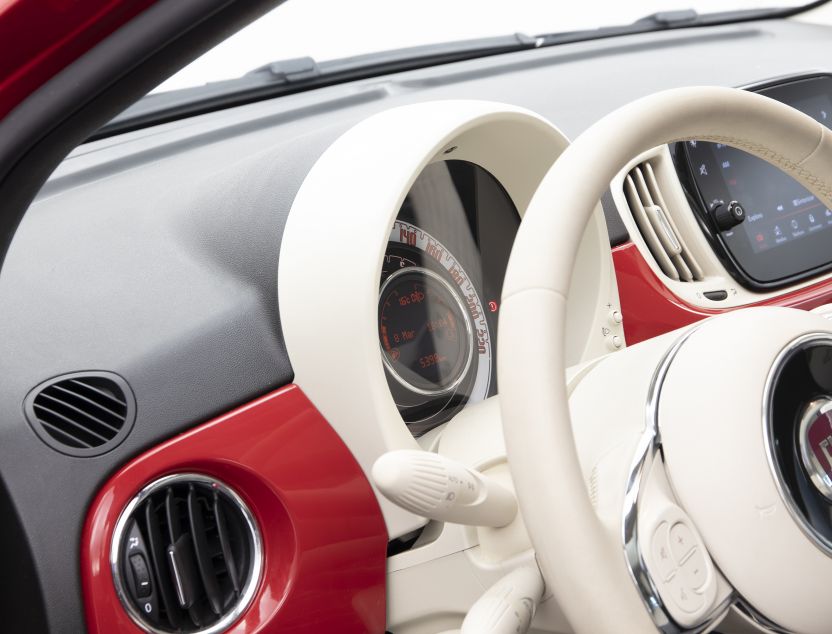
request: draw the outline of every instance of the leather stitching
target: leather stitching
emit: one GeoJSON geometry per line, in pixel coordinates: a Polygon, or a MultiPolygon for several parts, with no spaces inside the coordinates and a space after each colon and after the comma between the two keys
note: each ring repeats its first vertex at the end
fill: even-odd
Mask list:
{"type": "Polygon", "coordinates": [[[699,135],[681,140],[685,141],[695,139],[721,143],[745,150],[776,165],[802,182],[815,192],[822,195],[827,204],[832,203],[832,189],[822,178],[779,153],[761,144],[730,136],[708,135],[699,135]]]}

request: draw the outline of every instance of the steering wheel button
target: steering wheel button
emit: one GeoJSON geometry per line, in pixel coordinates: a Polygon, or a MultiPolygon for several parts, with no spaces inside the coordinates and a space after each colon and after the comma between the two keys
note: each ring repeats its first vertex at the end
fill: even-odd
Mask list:
{"type": "Polygon", "coordinates": [[[657,527],[653,535],[651,545],[653,562],[656,569],[655,573],[657,577],[664,581],[669,581],[676,571],[676,564],[673,559],[668,540],[668,525],[665,521],[657,527]]]}
{"type": "Polygon", "coordinates": [[[670,596],[677,607],[684,612],[692,613],[696,612],[702,608],[704,604],[704,597],[700,594],[696,593],[692,588],[688,586],[682,575],[676,575],[666,584],[670,591],[670,596]]]}
{"type": "Polygon", "coordinates": [[[699,590],[705,585],[707,578],[707,565],[705,557],[701,548],[696,548],[688,557],[684,564],[680,568],[679,573],[681,580],[685,586],[699,590]]]}
{"type": "Polygon", "coordinates": [[[670,545],[671,551],[676,562],[679,565],[683,564],[694,549],[697,543],[697,540],[690,528],[685,524],[681,522],[677,522],[670,528],[670,545]]]}

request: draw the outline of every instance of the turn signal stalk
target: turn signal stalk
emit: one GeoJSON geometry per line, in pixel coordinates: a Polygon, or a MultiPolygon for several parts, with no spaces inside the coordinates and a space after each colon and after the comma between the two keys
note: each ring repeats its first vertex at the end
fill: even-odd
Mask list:
{"type": "Polygon", "coordinates": [[[413,513],[433,520],[473,526],[501,527],[510,523],[517,514],[517,506],[515,496],[511,491],[494,480],[456,461],[431,452],[414,450],[399,450],[386,453],[377,459],[372,470],[373,480],[382,494],[395,504],[413,513]]]}

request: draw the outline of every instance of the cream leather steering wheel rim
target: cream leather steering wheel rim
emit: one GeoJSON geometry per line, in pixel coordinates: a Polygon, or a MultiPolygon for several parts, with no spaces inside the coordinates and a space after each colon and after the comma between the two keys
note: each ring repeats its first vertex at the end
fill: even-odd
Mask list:
{"type": "Polygon", "coordinates": [[[825,127],[792,108],[756,94],[727,88],[697,87],[666,91],[638,100],[612,113],[582,134],[559,158],[542,181],[525,214],[512,251],[503,291],[498,349],[498,378],[507,454],[522,513],[549,591],[553,592],[574,630],[579,633],[652,632],[657,630],[627,570],[621,548],[612,543],[587,494],[587,484],[577,455],[564,378],[564,344],[566,299],[578,244],[591,213],[614,176],[631,158],[654,147],[674,141],[692,139],[715,141],[743,149],[785,170],[832,208],[832,189],[827,179],[832,173],[832,136],[825,127]]]}

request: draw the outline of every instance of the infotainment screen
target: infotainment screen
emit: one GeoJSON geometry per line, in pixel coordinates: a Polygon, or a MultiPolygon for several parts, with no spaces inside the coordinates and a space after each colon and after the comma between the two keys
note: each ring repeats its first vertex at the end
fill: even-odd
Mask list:
{"type": "MultiPolygon", "coordinates": [[[[832,258],[832,212],[801,185],[776,167],[743,151],[726,145],[689,140],[685,145],[688,169],[700,196],[704,215],[708,214],[716,204],[737,200],[746,210],[746,220],[732,230],[715,233],[745,277],[750,286],[774,286],[779,281],[792,281],[795,277],[828,265],[832,258]]],[[[761,89],[760,93],[788,104],[828,126],[832,126],[832,79],[828,76],[815,76],[761,89]]]]}

